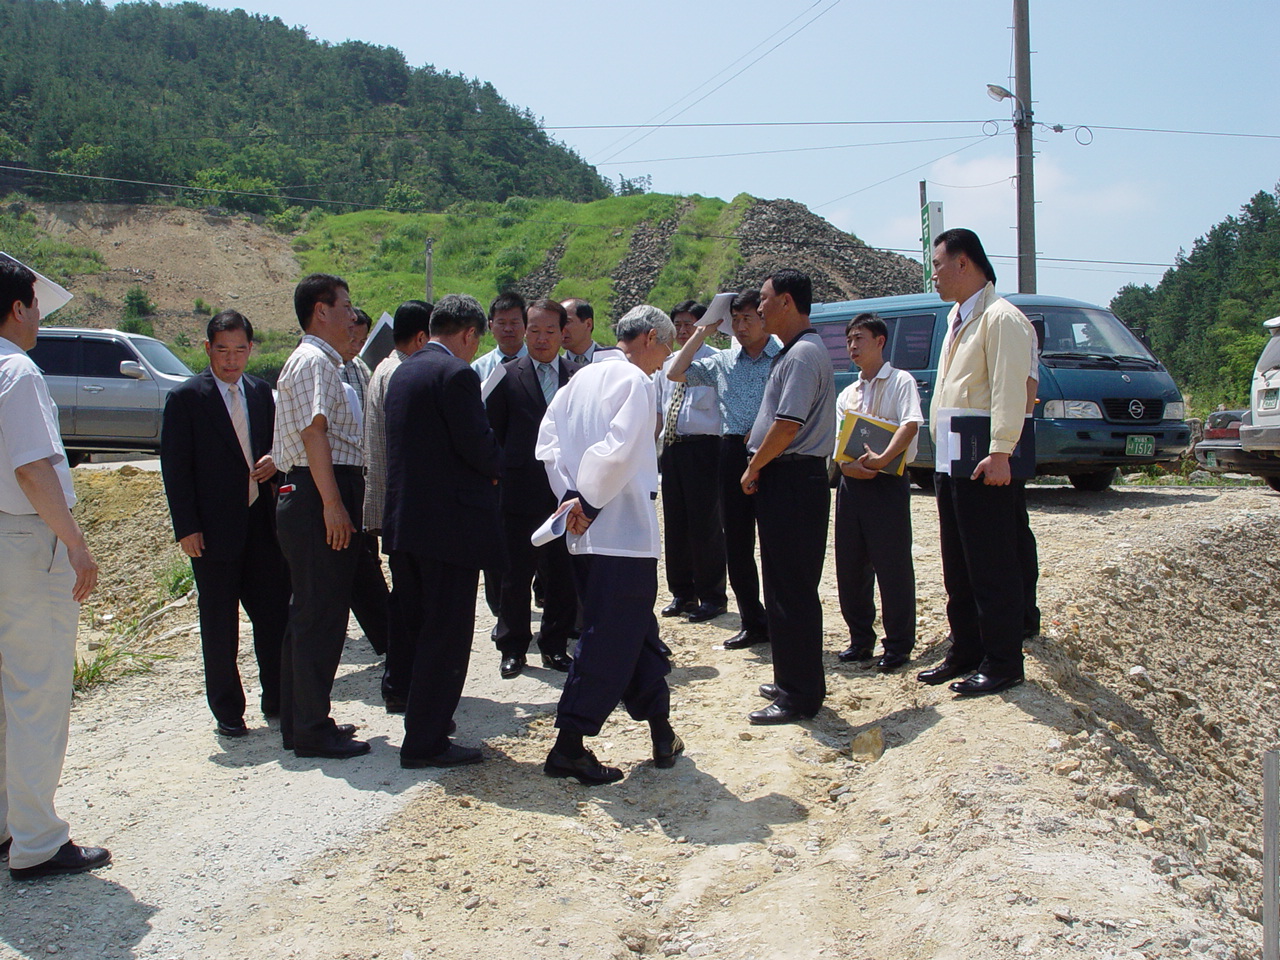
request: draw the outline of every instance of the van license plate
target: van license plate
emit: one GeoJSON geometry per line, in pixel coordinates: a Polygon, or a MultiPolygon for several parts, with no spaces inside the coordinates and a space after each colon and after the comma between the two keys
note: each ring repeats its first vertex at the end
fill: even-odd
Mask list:
{"type": "Polygon", "coordinates": [[[1260,409],[1265,410],[1273,410],[1277,408],[1280,397],[1280,388],[1268,388],[1263,391],[1261,400],[1260,409]]]}
{"type": "Polygon", "coordinates": [[[1129,435],[1126,440],[1126,456],[1143,457],[1151,457],[1155,455],[1155,447],[1154,436],[1148,435],[1129,435]]]}
{"type": "Polygon", "coordinates": [[[1215,453],[1206,453],[1206,465],[1210,468],[1216,468],[1219,464],[1215,453]]]}

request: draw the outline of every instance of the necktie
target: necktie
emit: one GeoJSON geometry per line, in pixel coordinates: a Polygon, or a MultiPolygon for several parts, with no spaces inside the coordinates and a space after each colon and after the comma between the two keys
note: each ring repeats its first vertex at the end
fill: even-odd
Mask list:
{"type": "MultiPolygon", "coordinates": [[[[230,415],[244,458],[251,472],[254,464],[250,440],[249,427],[243,400],[240,394],[238,382],[228,385],[230,415]]],[[[258,496],[258,483],[249,477],[248,502],[250,506],[255,502],[258,496]]]]}
{"type": "Polygon", "coordinates": [[[664,446],[674,443],[677,435],[677,427],[679,415],[686,392],[687,386],[686,382],[675,382],[673,387],[665,418],[663,436],[664,446]]]}
{"type": "Polygon", "coordinates": [[[571,362],[577,367],[581,367],[587,364],[588,360],[586,353],[580,354],[574,354],[571,352],[566,351],[571,362]]]}
{"type": "Polygon", "coordinates": [[[545,401],[549,405],[557,389],[557,379],[556,372],[549,363],[537,363],[538,378],[545,401]]]}

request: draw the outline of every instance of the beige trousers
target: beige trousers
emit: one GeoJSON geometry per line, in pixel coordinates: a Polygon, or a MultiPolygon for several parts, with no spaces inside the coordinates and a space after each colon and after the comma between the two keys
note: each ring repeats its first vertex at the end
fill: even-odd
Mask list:
{"type": "Polygon", "coordinates": [[[0,839],[11,835],[10,868],[32,867],[50,858],[69,838],[68,824],[57,816],[53,803],[67,747],[79,605],[71,598],[75,577],[64,546],[38,516],[0,513],[0,746],[0,839]]]}

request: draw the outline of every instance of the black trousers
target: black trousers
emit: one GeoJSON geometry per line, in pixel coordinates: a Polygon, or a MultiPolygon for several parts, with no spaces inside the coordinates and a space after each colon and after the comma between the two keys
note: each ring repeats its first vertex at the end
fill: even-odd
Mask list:
{"type": "Polygon", "coordinates": [[[406,564],[407,553],[391,552],[387,555],[392,581],[389,601],[389,634],[381,688],[382,697],[407,701],[410,693],[418,636],[422,628],[422,616],[416,584],[416,574],[406,564]]]}
{"type": "Polygon", "coordinates": [[[1020,485],[1019,498],[1019,518],[1021,526],[1018,539],[1019,558],[1023,577],[1024,609],[1024,635],[1039,635],[1041,628],[1041,613],[1037,603],[1037,587],[1039,574],[1037,541],[1031,528],[1026,501],[1025,483],[1020,485]]]}
{"type": "Polygon", "coordinates": [[[565,654],[569,636],[574,628],[577,612],[577,598],[568,549],[563,536],[541,547],[534,547],[529,539],[545,519],[547,514],[526,514],[504,511],[502,521],[507,548],[508,566],[502,577],[498,619],[491,635],[503,656],[524,656],[533,638],[531,627],[531,587],[534,575],[538,575],[543,597],[543,611],[538,640],[539,651],[544,654],[565,654]]]}
{"type": "Polygon", "coordinates": [[[744,438],[740,436],[724,436],[721,441],[718,470],[719,474],[721,515],[724,534],[728,578],[735,596],[743,629],[767,634],[767,621],[760,595],[760,581],[755,558],[756,536],[756,498],[742,492],[741,479],[749,460],[744,438]]]}
{"type": "Polygon", "coordinates": [[[842,475],[837,492],[834,529],[836,572],[841,613],[849,629],[851,646],[872,648],[876,639],[873,627],[876,614],[875,585],[879,583],[884,629],[884,653],[891,655],[909,656],[914,646],[916,634],[915,587],[908,478],[881,473],[866,481],[842,475]]]}
{"type": "Polygon", "coordinates": [[[596,555],[578,555],[571,558],[583,606],[583,628],[557,709],[556,727],[594,737],[620,702],[634,720],[643,721],[670,716],[670,691],[665,677],[670,672],[669,651],[660,639],[654,609],[657,596],[657,559],[596,555]]]}
{"type": "Polygon", "coordinates": [[[824,459],[806,457],[795,459],[776,459],[765,466],[759,477],[756,509],[759,532],[765,606],[772,649],[775,682],[782,692],[776,703],[803,714],[816,714],[825,698],[825,679],[822,660],[823,626],[819,589],[826,548],[830,511],[830,491],[824,459]]]}
{"type": "Polygon", "coordinates": [[[351,597],[351,611],[377,655],[382,656],[387,652],[390,627],[389,600],[389,589],[384,576],[381,564],[377,536],[367,532],[361,532],[356,535],[359,553],[351,597]]]}
{"type": "Polygon", "coordinates": [[[719,606],[727,604],[725,542],[719,507],[719,487],[717,483],[720,437],[707,435],[681,440],[664,448],[660,462],[664,521],[664,542],[668,587],[674,597],[719,606]]]}
{"type": "Polygon", "coordinates": [[[391,554],[397,591],[403,593],[404,608],[421,614],[416,627],[412,671],[405,721],[405,734],[401,750],[401,758],[424,759],[442,753],[449,745],[449,726],[460,700],[468,668],[473,636],[479,571],[406,552],[396,551],[391,554]]]}
{"type": "Polygon", "coordinates": [[[264,710],[273,713],[279,710],[282,648],[288,617],[290,586],[288,569],[276,538],[272,514],[274,503],[269,497],[261,497],[250,507],[245,548],[238,559],[218,560],[202,557],[192,558],[192,568],[198,591],[198,606],[207,700],[214,717],[223,724],[234,725],[242,723],[247,702],[236,663],[239,647],[239,609],[242,603],[251,622],[264,710]]]}
{"type": "Polygon", "coordinates": [[[1024,593],[1019,541],[1022,524],[1019,512],[1023,481],[1017,480],[1006,486],[987,486],[983,482],[936,473],[935,477],[944,582],[948,595],[947,611],[953,640],[946,660],[958,666],[977,669],[994,677],[1024,676],[1021,642],[1024,625],[1024,593]]]}
{"type": "MultiPolygon", "coordinates": [[[[277,529],[280,546],[289,566],[292,588],[282,661],[281,704],[281,732],[285,748],[325,746],[335,735],[335,724],[330,715],[330,695],[346,637],[353,584],[360,551],[359,540],[355,536],[344,550],[334,550],[327,544],[321,497],[308,470],[292,470],[285,481],[295,489],[281,492],[277,508],[277,529]]],[[[335,476],[341,499],[354,526],[360,528],[364,483],[361,468],[335,467],[335,476]]]]}

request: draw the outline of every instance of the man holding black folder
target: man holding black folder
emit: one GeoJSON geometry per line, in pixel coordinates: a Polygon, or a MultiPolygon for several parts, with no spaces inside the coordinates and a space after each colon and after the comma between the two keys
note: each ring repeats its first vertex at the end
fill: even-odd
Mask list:
{"type": "Polygon", "coordinates": [[[918,675],[919,681],[935,685],[970,674],[949,687],[962,696],[990,695],[1024,681],[1022,649],[1024,594],[1019,552],[1021,479],[1013,479],[1009,460],[1022,438],[1035,333],[1025,315],[994,291],[995,273],[976,234],[962,228],[945,231],[936,239],[932,255],[935,287],[942,299],[953,302],[930,413],[931,432],[940,448],[935,475],[944,579],[953,642],[943,663],[918,675]],[[964,475],[953,472],[953,457],[947,452],[952,412],[984,415],[991,420],[985,456],[964,475]]]}
{"type": "Polygon", "coordinates": [[[879,581],[884,630],[884,653],[873,665],[881,673],[891,673],[908,663],[915,641],[915,589],[910,510],[909,481],[902,466],[915,458],[919,426],[923,421],[915,377],[893,367],[882,358],[889,330],[883,320],[865,312],[852,319],[845,328],[848,352],[861,375],[837,397],[837,421],[841,426],[836,452],[842,475],[837,492],[834,533],[838,593],[842,615],[850,631],[850,646],[839,654],[840,662],[872,661],[874,652],[875,586],[879,581]],[[879,438],[869,443],[859,439],[858,425],[879,438]]]}

